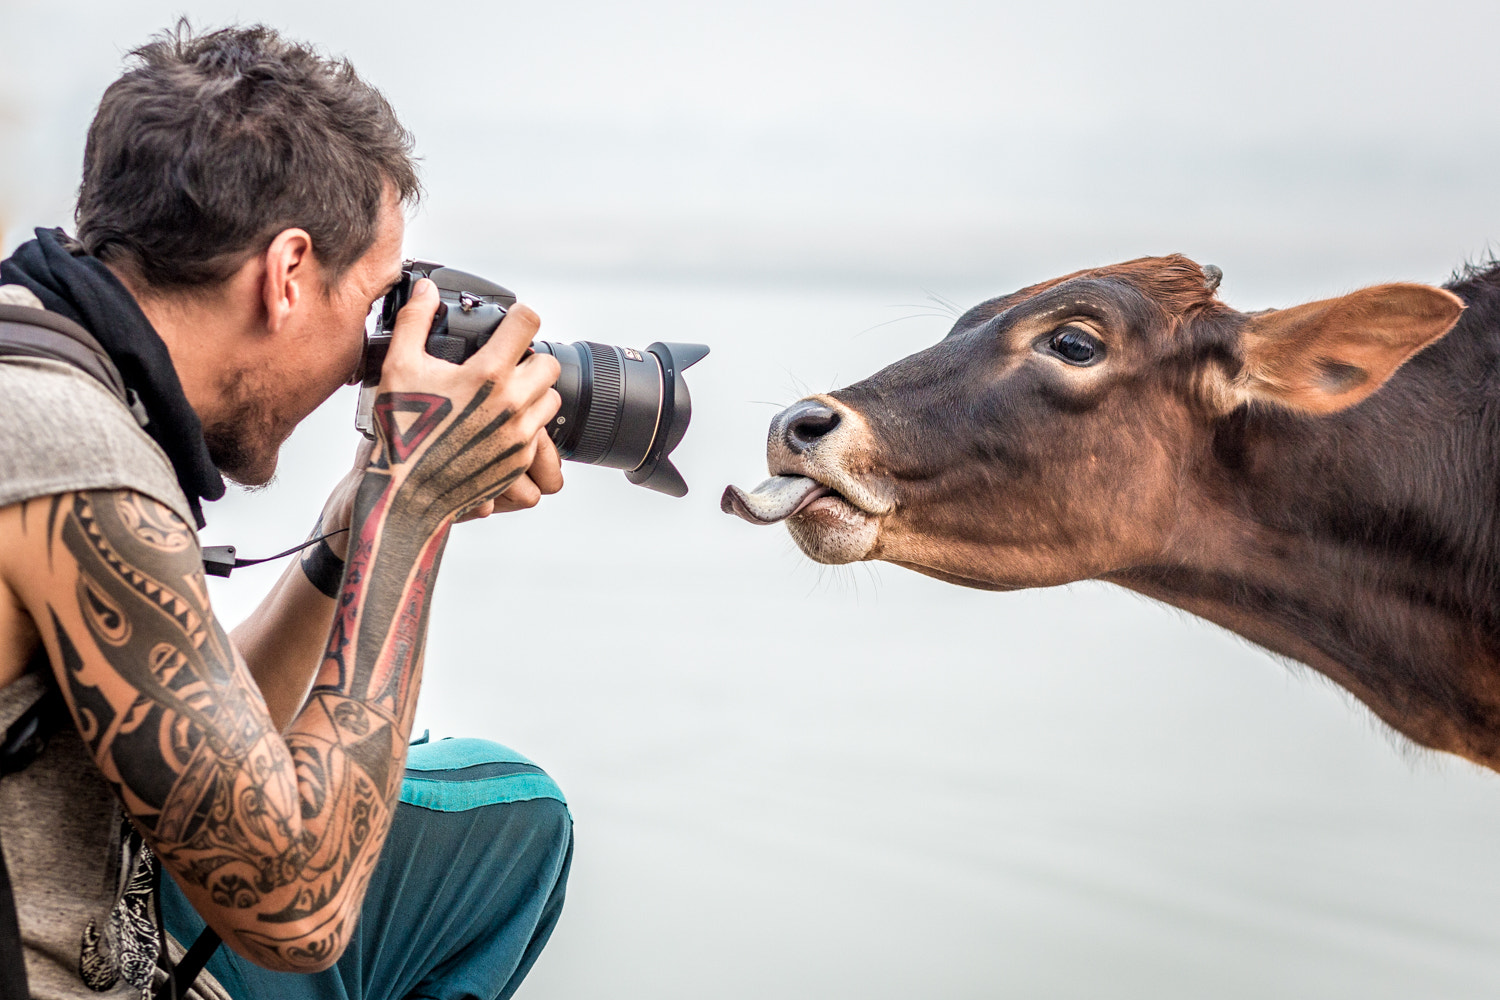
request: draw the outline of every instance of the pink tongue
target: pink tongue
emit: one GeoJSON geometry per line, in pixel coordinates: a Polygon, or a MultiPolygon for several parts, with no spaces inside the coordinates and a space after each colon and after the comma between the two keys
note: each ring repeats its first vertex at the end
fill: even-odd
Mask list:
{"type": "Polygon", "coordinates": [[[832,492],[830,488],[803,476],[775,476],[762,483],[752,491],[747,492],[735,486],[727,486],[721,498],[721,511],[736,515],[753,524],[764,525],[777,523],[793,515],[818,498],[832,492]]]}

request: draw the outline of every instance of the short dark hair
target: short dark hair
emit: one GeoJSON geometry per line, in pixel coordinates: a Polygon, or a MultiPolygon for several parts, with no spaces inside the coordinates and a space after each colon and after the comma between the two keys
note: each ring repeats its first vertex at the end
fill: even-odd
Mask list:
{"type": "Polygon", "coordinates": [[[220,283],[283,229],[299,227],[308,231],[317,257],[332,282],[373,245],[387,185],[408,205],[420,196],[411,136],[380,92],[360,78],[350,63],[286,39],[267,26],[233,27],[195,36],[185,18],[129,55],[134,65],[106,90],[88,134],[76,214],[79,240],[87,252],[123,269],[155,289],[178,289],[220,283]]]}

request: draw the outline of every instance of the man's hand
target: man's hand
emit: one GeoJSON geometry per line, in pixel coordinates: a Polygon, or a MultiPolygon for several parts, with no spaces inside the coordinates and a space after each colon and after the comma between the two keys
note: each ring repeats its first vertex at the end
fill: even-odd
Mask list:
{"type": "MultiPolygon", "coordinates": [[[[560,457],[544,426],[535,433],[532,445],[535,457],[524,473],[498,496],[483,500],[458,514],[456,521],[461,522],[485,518],[493,514],[533,508],[543,496],[555,494],[562,488],[563,480],[560,457]]],[[[335,488],[324,508],[318,533],[325,534],[349,527],[358,486],[370,464],[373,447],[372,442],[362,442],[351,470],[335,488]]],[[[419,284],[397,324],[398,330],[416,329],[424,333],[430,325],[436,302],[429,307],[423,296],[430,290],[436,300],[435,287],[425,280],[419,284]]],[[[328,539],[328,544],[341,559],[347,559],[348,534],[342,533],[328,539]]],[[[522,305],[522,327],[529,325],[529,344],[537,329],[534,314],[522,305]]]]}
{"type": "Polygon", "coordinates": [[[527,472],[497,498],[484,502],[461,515],[457,520],[461,522],[485,518],[493,514],[526,509],[536,506],[542,496],[555,494],[562,488],[563,482],[560,455],[545,429],[538,434],[535,457],[527,472]]]}
{"type": "MultiPolygon", "coordinates": [[[[535,456],[530,467],[516,482],[497,498],[485,501],[459,515],[455,521],[459,523],[486,518],[493,514],[506,513],[535,507],[543,496],[553,495],[560,491],[564,482],[560,457],[555,445],[544,429],[537,434],[535,456]]],[[[339,483],[329,497],[320,520],[317,533],[325,535],[349,527],[355,497],[365,470],[369,465],[373,442],[362,441],[351,470],[339,483]]],[[[326,540],[340,559],[347,559],[347,530],[326,540]]]]}
{"type": "MultiPolygon", "coordinates": [[[[540,324],[536,314],[522,304],[513,306],[490,339],[463,364],[456,366],[425,353],[425,338],[440,300],[434,283],[423,278],[397,319],[374,405],[374,422],[378,439],[359,495],[376,503],[370,477],[390,480],[381,492],[399,519],[414,518],[421,531],[430,533],[465,512],[497,499],[516,484],[532,465],[544,427],[561,405],[553,386],[561,369],[551,356],[527,352],[540,324]]],[[[361,500],[356,499],[355,520],[359,520],[361,500]]]]}

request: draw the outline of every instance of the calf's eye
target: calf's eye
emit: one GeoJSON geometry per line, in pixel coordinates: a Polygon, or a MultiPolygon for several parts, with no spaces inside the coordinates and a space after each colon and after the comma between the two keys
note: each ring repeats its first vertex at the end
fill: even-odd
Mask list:
{"type": "Polygon", "coordinates": [[[1047,343],[1051,351],[1069,363],[1078,366],[1092,365],[1104,355],[1104,345],[1092,334],[1080,327],[1068,326],[1056,331],[1047,343]]]}

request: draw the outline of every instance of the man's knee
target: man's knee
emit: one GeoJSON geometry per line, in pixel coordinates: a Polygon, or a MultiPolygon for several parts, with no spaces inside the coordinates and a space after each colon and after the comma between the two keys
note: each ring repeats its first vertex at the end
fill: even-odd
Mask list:
{"type": "Polygon", "coordinates": [[[500,744],[476,738],[454,738],[411,746],[401,796],[402,805],[449,815],[448,819],[488,827],[512,844],[530,843],[537,847],[551,843],[553,853],[565,851],[571,836],[571,820],[563,793],[554,780],[530,759],[500,744]]]}

